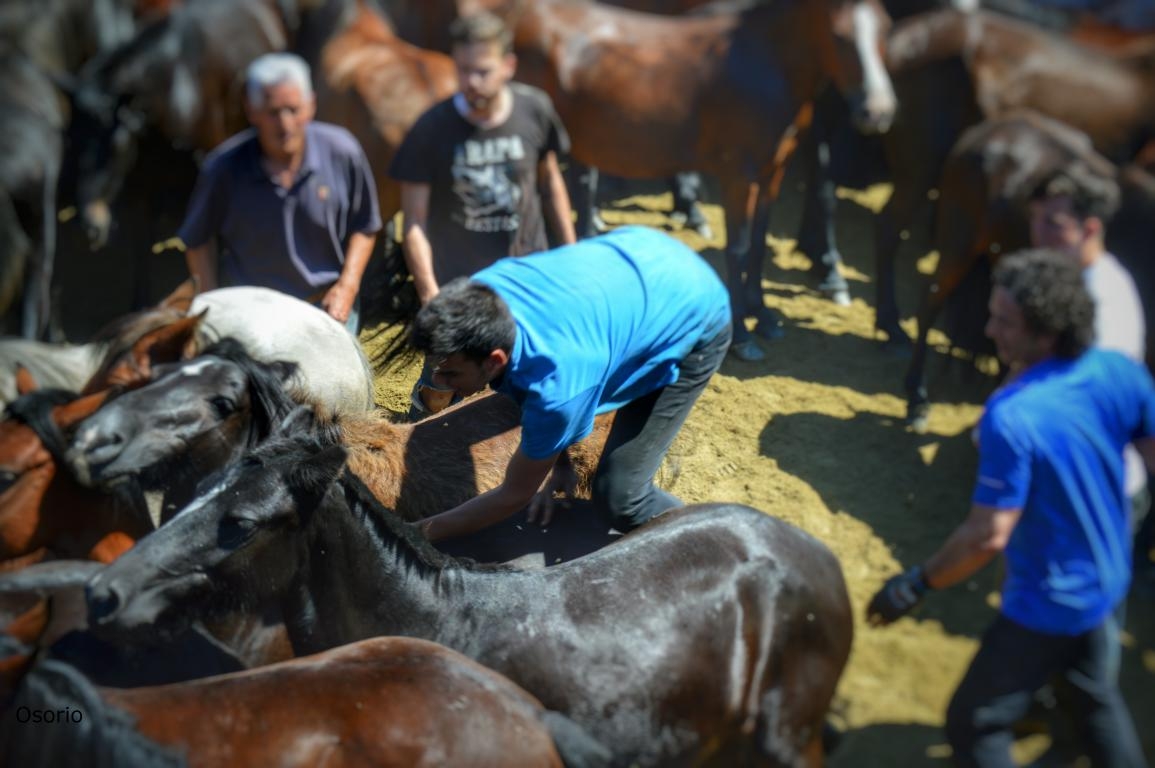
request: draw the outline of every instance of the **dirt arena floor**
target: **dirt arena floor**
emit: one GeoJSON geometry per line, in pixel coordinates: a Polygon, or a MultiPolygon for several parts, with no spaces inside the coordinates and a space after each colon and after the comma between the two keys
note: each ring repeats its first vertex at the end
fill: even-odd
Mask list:
{"type": "MultiPolygon", "coordinates": [[[[928,433],[918,436],[905,429],[901,379],[906,360],[885,352],[874,335],[870,210],[849,200],[841,206],[838,235],[852,286],[852,306],[835,307],[806,286],[807,258],[793,252],[792,241],[770,240],[777,254],[764,282],[767,303],[781,312],[788,323],[786,338],[763,344],[768,359],[756,364],[728,359],[692,413],[661,474],[660,483],[688,502],[725,501],[747,503],[799,526],[826,542],[841,560],[858,620],[854,647],[831,717],[847,734],[830,763],[837,768],[949,765],[949,751],[941,731],[946,704],[977,646],[977,639],[994,614],[997,573],[993,566],[965,584],[932,596],[916,615],[885,629],[871,629],[860,620],[866,603],[887,576],[926,558],[966,514],[977,459],[969,435],[994,380],[960,359],[948,368],[943,336],[930,363],[933,409],[928,433]]],[[[1150,759],[1155,759],[1155,602],[1132,601],[1123,657],[1124,689],[1150,759]]],[[[640,223],[671,230],[668,195],[628,197],[603,213],[608,224],[640,223]]],[[[417,368],[387,371],[378,381],[377,396],[381,407],[403,412],[417,368]]],[[[1043,765],[1072,765],[1045,734],[1020,739],[1015,758],[1043,765]]],[[[718,207],[706,206],[715,234],[708,242],[692,232],[674,232],[719,268],[725,230],[718,207]]],[[[913,253],[899,264],[901,308],[909,315],[916,305],[918,269],[929,270],[934,256],[917,261],[913,253]]],[[[774,214],[771,231],[794,232],[797,212],[785,204],[774,214]]],[[[870,193],[845,193],[863,204],[877,206],[888,191],[878,188],[870,193]]]]}

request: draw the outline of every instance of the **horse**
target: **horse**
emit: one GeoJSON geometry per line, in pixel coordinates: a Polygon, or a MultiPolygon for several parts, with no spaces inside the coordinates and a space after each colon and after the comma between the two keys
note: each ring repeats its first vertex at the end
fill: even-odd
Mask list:
{"type": "MultiPolygon", "coordinates": [[[[184,151],[207,151],[247,125],[242,108],[242,81],[235,75],[260,54],[287,49],[294,31],[284,13],[294,5],[280,0],[200,0],[176,6],[170,13],[146,25],[131,40],[85,64],[69,90],[72,113],[67,135],[76,157],[76,202],[93,250],[103,247],[109,235],[112,217],[109,206],[133,161],[138,139],[148,130],[155,130],[184,151]]],[[[182,188],[193,180],[181,179],[182,188]]]]}
{"type": "Polygon", "coordinates": [[[400,208],[400,185],[386,173],[407,131],[425,110],[457,91],[456,68],[448,55],[410,45],[395,34],[389,21],[364,0],[329,0],[302,14],[300,33],[295,50],[314,66],[318,118],[347,127],[358,139],[373,167],[382,221],[390,223],[400,208]]]}
{"type": "Polygon", "coordinates": [[[190,282],[178,289],[152,309],[122,316],[96,334],[96,339],[84,345],[50,345],[0,340],[0,404],[9,401],[15,394],[14,370],[17,364],[27,367],[41,385],[94,393],[114,383],[129,384],[147,380],[149,362],[189,357],[218,339],[228,336],[239,340],[254,357],[269,361],[283,359],[296,363],[300,378],[293,383],[298,394],[337,412],[363,412],[373,409],[373,374],[359,342],[325,312],[303,301],[266,288],[238,286],[193,295],[190,282]]]}
{"type": "Polygon", "coordinates": [[[57,93],[48,77],[23,54],[7,45],[0,44],[0,241],[0,332],[17,330],[25,339],[43,339],[48,332],[50,292],[55,254],[56,196],[63,152],[61,135],[64,119],[57,93]]]}
{"type": "Polygon", "coordinates": [[[823,544],[796,528],[752,508],[730,504],[705,504],[672,510],[607,547],[577,560],[536,571],[473,564],[440,554],[417,531],[379,503],[367,487],[345,467],[347,453],[331,430],[318,426],[306,406],[282,421],[277,433],[217,479],[207,493],[88,582],[91,627],[116,637],[171,631],[196,616],[250,601],[276,600],[282,607],[295,652],[308,653],[381,634],[397,634],[437,641],[511,678],[550,708],[565,714],[613,751],[613,765],[647,765],[715,761],[721,764],[820,765],[823,718],[849,653],[853,626],[850,604],[838,561],[823,544]]]}
{"type": "Polygon", "coordinates": [[[29,0],[9,0],[0,14],[0,38],[11,41],[43,71],[54,74],[74,73],[89,59],[120,44],[132,36],[135,27],[133,7],[125,0],[51,0],[44,2],[29,0]]]}
{"type": "MultiPolygon", "coordinates": [[[[284,366],[256,361],[236,344],[226,340],[205,349],[202,356],[181,364],[157,367],[155,381],[112,400],[76,428],[68,454],[71,472],[86,484],[113,486],[132,476],[147,490],[165,490],[167,511],[173,513],[196,495],[198,484],[212,472],[239,460],[245,451],[269,438],[276,424],[299,404],[284,391],[284,366]]],[[[351,468],[363,478],[380,500],[407,520],[418,520],[448,509],[500,484],[507,464],[520,442],[520,411],[512,400],[492,393],[468,400],[415,424],[396,424],[379,415],[343,415],[334,423],[349,451],[351,468]]],[[[560,472],[572,472],[576,480],[570,496],[589,497],[594,473],[613,418],[609,415],[598,417],[592,434],[567,450],[560,472]]],[[[608,531],[560,518],[554,522],[555,537],[569,534],[578,553],[610,541],[608,531]]],[[[492,547],[483,536],[469,553],[484,560],[492,547]]],[[[525,545],[535,543],[527,533],[516,536],[525,545]]]]}
{"type": "Polygon", "coordinates": [[[5,677],[15,680],[15,690],[0,693],[7,706],[0,724],[0,755],[8,765],[55,765],[85,755],[86,764],[128,766],[312,766],[321,763],[364,766],[518,765],[547,766],[606,764],[604,749],[565,717],[544,709],[538,701],[507,679],[453,651],[431,642],[407,637],[378,637],[270,666],[181,683],[129,689],[96,687],[69,665],[53,660],[31,662],[26,649],[8,641],[7,666],[17,667],[5,677]]]}
{"type": "Polygon", "coordinates": [[[942,10],[916,16],[897,24],[888,40],[887,64],[906,108],[883,139],[894,186],[893,194],[877,220],[875,247],[876,271],[876,326],[896,347],[910,344],[899,324],[894,287],[894,264],[901,231],[912,219],[940,178],[945,159],[966,127],[1028,108],[1070,125],[1088,135],[1094,148],[1114,163],[1131,161],[1155,136],[1155,50],[1149,46],[1119,54],[1093,49],[1031,25],[993,13],[942,10]]]}
{"type": "Polygon", "coordinates": [[[21,396],[8,405],[0,425],[0,568],[16,568],[51,556],[81,558],[110,562],[153,528],[142,498],[128,487],[110,493],[94,491],[79,484],[68,471],[60,471],[65,443],[64,432],[96,409],[109,396],[107,392],[80,398],[74,394],[56,390],[39,390],[21,396]]]}
{"type": "MultiPolygon", "coordinates": [[[[1023,112],[983,122],[965,131],[948,157],[943,170],[933,244],[940,254],[936,270],[925,289],[918,314],[918,336],[904,381],[908,405],[908,421],[915,432],[926,431],[929,406],[925,377],[928,331],[944,307],[957,305],[956,331],[951,332],[953,346],[974,348],[967,338],[985,317],[990,282],[984,269],[976,276],[976,267],[992,265],[1002,255],[1030,245],[1028,203],[1039,184],[1058,170],[1081,164],[1088,174],[1120,179],[1122,208],[1106,229],[1107,247],[1133,273],[1147,312],[1155,311],[1155,279],[1145,257],[1152,233],[1152,214],[1155,210],[1155,178],[1133,166],[1124,172],[1095,151],[1087,134],[1038,113],[1023,112]],[[975,290],[964,291],[969,283],[975,290]]],[[[1148,338],[1148,361],[1155,361],[1155,348],[1148,338]]]]}
{"type": "MultiPolygon", "coordinates": [[[[777,2],[695,17],[659,17],[586,3],[537,0],[525,4],[514,25],[520,79],[548,91],[573,141],[572,157],[577,161],[628,178],[666,177],[680,171],[697,170],[713,174],[720,183],[727,224],[726,268],[735,328],[734,354],[743,360],[764,358],[745,325],[746,316],[756,317],[758,334],[773,338],[781,333],[780,320],[764,305],[761,282],[768,212],[799,130],[809,123],[811,102],[828,79],[852,102],[854,112],[864,129],[884,130],[896,109],[893,92],[882,62],[880,47],[889,22],[879,3],[826,0],[811,3],[777,2]]],[[[582,209],[581,193],[575,195],[575,208],[582,209]]]]}

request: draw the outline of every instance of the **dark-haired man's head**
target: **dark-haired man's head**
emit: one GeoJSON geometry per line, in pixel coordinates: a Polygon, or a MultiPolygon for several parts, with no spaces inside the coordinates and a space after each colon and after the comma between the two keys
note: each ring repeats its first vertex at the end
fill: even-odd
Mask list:
{"type": "Polygon", "coordinates": [[[1082,268],[1065,253],[1052,249],[1037,249],[1017,252],[1001,259],[993,274],[994,285],[989,306],[991,315],[985,331],[995,344],[1001,361],[1010,366],[1029,366],[1052,356],[1075,358],[1090,346],[1094,337],[1094,304],[1082,278],[1082,268]]]}
{"type": "Polygon", "coordinates": [[[411,346],[431,359],[434,384],[454,390],[459,396],[467,396],[480,391],[505,371],[516,335],[516,325],[506,303],[489,287],[465,278],[458,278],[446,284],[418,313],[410,337],[411,346]]]}
{"type": "Polygon", "coordinates": [[[1075,163],[1043,179],[1033,192],[1030,203],[1030,223],[1032,246],[1039,248],[1052,248],[1062,251],[1075,258],[1083,268],[1089,267],[1104,251],[1105,227],[1119,207],[1120,191],[1116,179],[1104,175],[1081,163],[1075,163]]]}

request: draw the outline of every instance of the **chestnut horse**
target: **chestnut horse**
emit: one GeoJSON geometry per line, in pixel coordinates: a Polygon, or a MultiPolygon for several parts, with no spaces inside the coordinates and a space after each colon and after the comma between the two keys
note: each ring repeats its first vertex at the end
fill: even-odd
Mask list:
{"type": "MultiPolygon", "coordinates": [[[[134,476],[146,490],[164,490],[167,498],[191,500],[204,476],[239,459],[244,452],[268,438],[274,425],[298,405],[284,390],[282,366],[257,362],[236,344],[226,340],[206,349],[204,355],[182,364],[158,368],[156,381],[111,401],[77,428],[68,455],[73,472],[87,483],[107,486],[134,476]]],[[[350,467],[369,485],[380,501],[408,520],[418,520],[452,507],[498,485],[520,440],[519,409],[509,398],[492,394],[472,399],[415,424],[395,424],[380,415],[344,416],[334,423],[350,453],[350,467]]],[[[613,416],[598,417],[593,434],[568,450],[560,472],[572,471],[576,483],[570,494],[587,497],[613,416]]],[[[554,537],[574,536],[569,553],[580,553],[610,541],[606,529],[577,529],[582,523],[565,514],[554,521],[554,537]]],[[[469,553],[482,560],[491,546],[481,536],[469,553]]],[[[520,536],[523,546],[532,544],[528,536],[520,536]]]]}
{"type": "Polygon", "coordinates": [[[107,398],[108,392],[82,397],[54,389],[27,393],[10,403],[0,424],[0,569],[19,567],[50,556],[81,558],[109,562],[132,545],[135,541],[153,529],[142,498],[123,488],[114,493],[100,493],[80,485],[63,464],[64,432],[93,412],[107,398]]]}
{"type": "Polygon", "coordinates": [[[919,15],[897,24],[888,41],[887,62],[905,108],[884,141],[894,186],[893,194],[878,218],[876,234],[876,328],[886,333],[891,343],[904,344],[910,341],[898,323],[899,313],[895,296],[894,264],[902,230],[909,225],[940,178],[948,153],[969,126],[1027,108],[1064,122],[1088,135],[1094,148],[1116,164],[1130,161],[1155,135],[1155,48],[1148,46],[1116,54],[1081,45],[1031,25],[996,14],[946,10],[919,15]]]}
{"type": "MultiPolygon", "coordinates": [[[[1003,118],[986,121],[967,130],[947,158],[941,181],[933,245],[940,254],[936,271],[926,288],[918,314],[918,337],[905,379],[909,421],[916,432],[926,431],[929,406],[925,378],[928,332],[943,308],[958,304],[955,314],[959,316],[951,333],[952,345],[967,347],[967,330],[974,334],[985,315],[990,281],[975,278],[976,267],[993,264],[1001,254],[1030,246],[1028,203],[1037,186],[1057,171],[1081,164],[1087,174],[1120,179],[1123,207],[1106,229],[1107,247],[1132,272],[1149,316],[1155,308],[1155,277],[1146,257],[1155,229],[1155,180],[1136,167],[1123,173],[1093,149],[1089,138],[1078,130],[1037,113],[1023,112],[1003,118]],[[969,279],[974,290],[965,293],[963,289],[969,279]]],[[[1155,360],[1152,348],[1153,337],[1148,335],[1148,360],[1155,360]]]]}
{"type": "Polygon", "coordinates": [[[15,691],[0,691],[0,699],[9,702],[0,722],[0,759],[7,765],[44,766],[74,762],[79,753],[91,764],[141,767],[188,765],[192,768],[267,766],[454,766],[485,765],[550,766],[607,764],[607,751],[563,716],[545,710],[537,700],[502,676],[441,645],[408,637],[379,637],[266,667],[176,684],[132,689],[98,688],[67,664],[15,655],[0,661],[0,665],[17,667],[4,677],[20,679],[15,691]]]}
{"type": "Polygon", "coordinates": [[[857,121],[866,129],[885,131],[896,109],[893,91],[881,58],[881,48],[889,21],[878,0],[778,1],[696,17],[660,17],[587,3],[558,0],[528,0],[514,17],[519,79],[547,90],[572,138],[574,160],[629,178],[668,177],[680,171],[698,170],[713,174],[720,182],[727,225],[726,265],[736,337],[731,349],[741,359],[764,358],[745,325],[746,317],[757,318],[757,333],[770,338],[781,334],[780,319],[764,304],[761,284],[768,213],[798,132],[809,123],[812,101],[830,80],[850,102],[857,121]]]}
{"type": "Polygon", "coordinates": [[[416,530],[383,506],[354,474],[343,471],[347,451],[301,407],[279,426],[278,433],[225,472],[211,490],[89,582],[90,624],[112,635],[148,633],[175,628],[222,605],[273,600],[282,606],[295,651],[306,654],[379,634],[398,634],[438,641],[511,678],[552,709],[566,714],[613,751],[613,765],[725,764],[821,765],[823,719],[850,650],[853,627],[848,596],[838,562],[826,547],[798,529],[750,507],[709,503],[670,511],[596,553],[547,569],[522,570],[471,564],[439,554],[416,530]]]}

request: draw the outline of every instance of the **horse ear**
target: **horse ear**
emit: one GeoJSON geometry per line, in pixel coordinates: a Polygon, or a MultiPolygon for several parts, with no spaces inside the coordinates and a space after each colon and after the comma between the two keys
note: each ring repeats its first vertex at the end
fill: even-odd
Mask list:
{"type": "Polygon", "coordinates": [[[110,388],[93,394],[84,396],[67,404],[53,407],[53,420],[60,429],[69,429],[98,410],[110,396],[113,390],[110,388]]]}
{"type": "Polygon", "coordinates": [[[208,310],[199,314],[182,318],[145,334],[134,343],[130,353],[137,373],[145,380],[150,378],[153,365],[187,359],[195,354],[198,344],[197,332],[208,310]]]}
{"type": "Polygon", "coordinates": [[[38,384],[33,375],[23,364],[17,364],[16,368],[15,379],[17,394],[22,396],[39,389],[38,384]]]}
{"type": "Polygon", "coordinates": [[[312,501],[318,501],[323,498],[331,486],[340,476],[347,458],[347,451],[343,446],[336,444],[326,448],[295,465],[288,478],[288,485],[294,496],[312,501]]]}
{"type": "Polygon", "coordinates": [[[293,409],[280,423],[276,429],[277,433],[285,435],[300,433],[310,434],[316,428],[316,416],[312,407],[305,405],[300,405],[293,409]]]}
{"type": "Polygon", "coordinates": [[[197,279],[191,276],[179,285],[157,305],[159,309],[172,309],[187,315],[192,303],[198,292],[197,279]]]}

